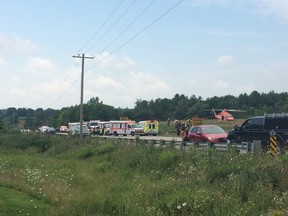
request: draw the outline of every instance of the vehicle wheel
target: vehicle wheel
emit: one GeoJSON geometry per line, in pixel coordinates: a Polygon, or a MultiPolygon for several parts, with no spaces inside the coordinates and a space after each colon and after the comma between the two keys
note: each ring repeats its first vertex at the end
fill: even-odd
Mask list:
{"type": "Polygon", "coordinates": [[[113,133],[114,136],[118,136],[117,132],[115,130],[113,133]]]}
{"type": "Polygon", "coordinates": [[[229,144],[232,146],[234,146],[240,143],[239,140],[237,143],[237,140],[235,136],[232,136],[228,137],[229,144]]]}
{"type": "Polygon", "coordinates": [[[236,145],[237,143],[235,139],[230,139],[229,142],[230,145],[236,145]]]}
{"type": "Polygon", "coordinates": [[[136,135],[135,134],[132,130],[131,135],[132,136],[136,135]]]}

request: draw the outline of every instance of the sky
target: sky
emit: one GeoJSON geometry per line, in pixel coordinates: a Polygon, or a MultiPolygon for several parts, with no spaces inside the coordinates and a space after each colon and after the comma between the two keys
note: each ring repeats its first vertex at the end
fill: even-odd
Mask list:
{"type": "Polygon", "coordinates": [[[190,97],[194,95],[205,99],[216,96],[248,94],[255,90],[262,94],[272,91],[278,93],[287,92],[288,70],[288,0],[133,0],[80,0],[0,0],[0,91],[0,109],[6,109],[10,107],[20,108],[45,109],[50,108],[59,109],[80,104],[82,61],[82,56],[89,57],[84,59],[83,100],[86,104],[92,97],[98,97],[104,104],[124,108],[134,108],[136,100],[172,99],[176,93],[190,97]]]}

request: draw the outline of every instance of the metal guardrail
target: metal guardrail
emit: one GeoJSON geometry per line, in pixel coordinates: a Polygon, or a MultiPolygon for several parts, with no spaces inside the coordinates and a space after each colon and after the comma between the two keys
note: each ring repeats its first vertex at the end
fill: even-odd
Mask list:
{"type": "Polygon", "coordinates": [[[226,151],[233,148],[238,150],[239,152],[244,153],[259,153],[261,150],[261,142],[260,140],[256,140],[252,142],[243,142],[239,144],[232,144],[228,142],[218,143],[212,144],[214,143],[205,142],[199,143],[189,142],[184,142],[184,143],[180,140],[171,139],[171,137],[168,141],[167,139],[163,140],[164,139],[155,140],[154,138],[148,139],[135,138],[127,137],[122,137],[122,139],[126,140],[126,141],[135,143],[144,144],[148,144],[158,146],[174,147],[183,148],[190,148],[194,147],[197,148],[206,149],[213,148],[213,149],[226,151]]]}
{"type": "MultiPolygon", "coordinates": [[[[128,142],[139,143],[160,146],[172,147],[183,148],[192,148],[192,147],[204,149],[213,148],[213,149],[226,151],[233,148],[237,149],[242,153],[257,153],[261,151],[261,141],[259,140],[255,140],[251,142],[243,142],[239,144],[232,144],[228,142],[218,143],[212,144],[214,143],[204,142],[195,144],[194,142],[182,142],[181,138],[177,137],[173,138],[169,137],[161,137],[163,138],[155,137],[145,137],[145,139],[140,136],[116,136],[118,137],[112,136],[96,136],[94,137],[105,139],[120,139],[125,140],[128,142]]],[[[67,133],[57,133],[57,135],[67,135],[67,133]]]]}

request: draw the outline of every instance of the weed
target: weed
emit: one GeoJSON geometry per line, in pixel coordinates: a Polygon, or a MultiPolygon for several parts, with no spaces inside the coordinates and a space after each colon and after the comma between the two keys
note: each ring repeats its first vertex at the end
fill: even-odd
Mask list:
{"type": "MultiPolygon", "coordinates": [[[[287,215],[288,197],[288,185],[287,180],[288,174],[288,156],[286,155],[276,158],[263,154],[237,154],[233,151],[222,152],[211,149],[204,151],[194,148],[182,151],[172,148],[155,147],[151,145],[134,145],[124,140],[103,140],[88,138],[80,145],[77,139],[66,137],[59,137],[22,134],[9,135],[3,134],[0,140],[0,189],[4,188],[7,199],[12,199],[16,196],[14,207],[23,202],[27,208],[17,207],[18,214],[43,215],[169,215],[246,215],[287,215]],[[28,205],[31,199],[36,203],[37,210],[33,209],[35,205],[28,205]],[[20,201],[18,192],[22,193],[20,201]]],[[[18,215],[8,204],[0,207],[0,215],[18,215]]]]}

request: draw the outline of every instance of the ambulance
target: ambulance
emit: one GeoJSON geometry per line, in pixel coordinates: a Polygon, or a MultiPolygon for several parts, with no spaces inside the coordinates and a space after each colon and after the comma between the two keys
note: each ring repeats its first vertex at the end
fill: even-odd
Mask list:
{"type": "Polygon", "coordinates": [[[136,135],[144,135],[144,129],[140,127],[136,123],[135,121],[110,121],[110,133],[115,136],[121,135],[125,136],[129,135],[133,136],[136,135]]]}
{"type": "Polygon", "coordinates": [[[140,128],[141,126],[144,130],[144,135],[150,135],[157,136],[158,132],[158,128],[159,122],[156,120],[147,120],[145,121],[141,121],[139,122],[140,128]]]}
{"type": "Polygon", "coordinates": [[[101,121],[99,120],[89,120],[91,121],[87,122],[87,125],[90,132],[91,132],[95,131],[96,127],[97,127],[99,122],[101,121]]]}
{"type": "Polygon", "coordinates": [[[110,126],[110,122],[108,121],[99,121],[98,124],[98,126],[100,130],[100,134],[103,135],[111,135],[110,126]]]}

